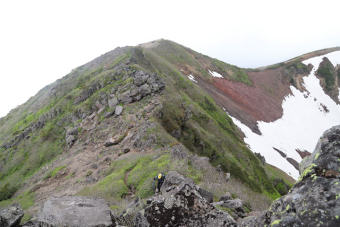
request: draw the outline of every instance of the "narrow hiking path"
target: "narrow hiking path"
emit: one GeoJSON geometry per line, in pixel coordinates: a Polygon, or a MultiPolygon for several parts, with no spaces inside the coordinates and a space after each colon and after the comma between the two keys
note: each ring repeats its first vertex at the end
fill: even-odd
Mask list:
{"type": "Polygon", "coordinates": [[[134,186],[132,184],[128,184],[128,178],[129,174],[133,169],[135,167],[133,167],[129,169],[125,172],[124,181],[124,183],[128,189],[128,193],[127,191],[126,195],[123,196],[126,198],[133,198],[135,195],[136,190],[134,186]]]}

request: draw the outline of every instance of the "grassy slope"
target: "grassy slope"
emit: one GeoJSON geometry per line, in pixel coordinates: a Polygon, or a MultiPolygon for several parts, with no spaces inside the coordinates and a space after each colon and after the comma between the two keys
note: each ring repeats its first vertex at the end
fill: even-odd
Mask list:
{"type": "MultiPolygon", "coordinates": [[[[176,134],[176,131],[181,131],[180,135],[177,139],[187,147],[191,151],[200,155],[209,157],[214,166],[220,166],[224,171],[229,172],[236,177],[249,186],[252,190],[265,193],[271,197],[276,198],[278,194],[261,165],[259,161],[246,146],[242,140],[235,126],[230,119],[221,108],[219,108],[211,98],[197,86],[180,73],[172,62],[179,64],[183,59],[184,54],[178,54],[178,59],[172,59],[176,56],[171,55],[171,60],[167,60],[167,56],[159,55],[160,51],[156,48],[143,50],[144,57],[153,64],[149,68],[163,74],[168,83],[174,86],[168,86],[164,106],[162,112],[163,117],[159,120],[164,128],[171,134],[176,134]],[[192,117],[186,121],[186,112],[191,112],[192,117]]],[[[188,59],[184,58],[185,63],[189,63],[195,61],[193,56],[187,55],[188,59]]],[[[185,52],[185,49],[179,50],[177,45],[177,53],[185,52]]]]}
{"type": "MultiPolygon", "coordinates": [[[[15,193],[17,189],[21,188],[24,182],[29,179],[43,166],[52,161],[65,150],[65,128],[74,126],[70,120],[74,112],[80,109],[86,111],[92,107],[99,93],[126,82],[118,79],[124,75],[117,75],[118,80],[113,82],[109,80],[112,74],[112,67],[127,59],[128,54],[122,54],[107,65],[105,70],[103,70],[103,64],[83,71],[83,66],[79,68],[69,75],[66,76],[61,80],[55,83],[59,95],[50,97],[40,97],[40,92],[23,105],[19,107],[4,118],[5,120],[1,126],[1,138],[7,138],[1,141],[2,143],[9,140],[6,135],[13,137],[22,132],[26,127],[35,122],[44,114],[55,109],[60,109],[62,113],[48,120],[44,127],[30,134],[30,138],[23,140],[18,146],[5,150],[0,148],[0,191],[3,189],[10,192],[9,194],[1,193],[0,200],[8,198],[15,193]],[[81,92],[91,86],[94,83],[101,83],[107,86],[97,91],[88,99],[84,102],[77,105],[73,105],[75,97],[79,96],[81,92]],[[35,111],[36,107],[42,105],[41,103],[48,103],[35,111]],[[17,121],[11,121],[6,119],[20,119],[17,121]],[[30,100],[41,100],[35,103],[30,100]]],[[[52,86],[47,86],[43,91],[47,89],[52,86]]]]}
{"type": "MultiPolygon", "coordinates": [[[[113,70],[114,66],[130,59],[134,68],[157,73],[164,78],[167,86],[163,98],[163,106],[158,115],[154,117],[157,127],[151,133],[163,136],[163,148],[173,143],[182,143],[190,152],[209,157],[213,166],[220,166],[224,171],[229,172],[254,191],[264,194],[273,199],[280,195],[272,184],[272,178],[281,178],[274,169],[264,168],[259,161],[246,146],[242,140],[236,127],[222,109],[218,107],[210,97],[178,71],[178,65],[189,65],[199,72],[202,77],[207,77],[208,73],[201,64],[208,64],[221,74],[225,70],[231,78],[246,83],[251,83],[244,71],[234,67],[199,54],[171,42],[163,41],[159,47],[151,49],[138,47],[130,50],[102,64],[98,62],[86,67],[80,67],[62,80],[58,81],[57,92],[55,96],[44,98],[34,97],[0,121],[0,142],[5,142],[9,135],[15,135],[43,115],[56,108],[62,109],[60,114],[49,120],[43,128],[33,133],[30,138],[21,142],[18,146],[6,151],[0,149],[0,161],[1,165],[0,180],[0,189],[12,188],[14,192],[33,176],[41,167],[52,161],[65,150],[65,132],[64,128],[72,126],[70,118],[78,110],[89,111],[102,92],[107,92],[114,87],[130,83],[130,79],[124,80],[122,75],[113,70]],[[77,105],[73,105],[74,99],[94,83],[100,83],[104,86],[85,101],[77,105]],[[39,100],[39,105],[33,101],[39,100]],[[240,72],[240,76],[236,73],[229,72],[240,72]],[[111,81],[114,74],[115,80],[111,81]]],[[[199,182],[202,174],[187,163],[179,164],[179,160],[174,160],[169,157],[167,149],[163,149],[157,154],[159,158],[154,160],[153,156],[146,155],[131,157],[127,160],[118,160],[104,178],[93,186],[84,189],[81,193],[90,195],[98,194],[108,199],[119,199],[129,191],[123,183],[127,170],[129,173],[127,179],[129,185],[133,185],[138,196],[145,197],[151,195],[150,181],[154,174],[161,170],[165,171],[175,169],[199,182]]],[[[0,206],[16,201],[21,203],[27,209],[35,195],[22,189],[19,194],[13,199],[1,201],[0,206]]],[[[49,178],[56,173],[50,172],[49,178]]]]}

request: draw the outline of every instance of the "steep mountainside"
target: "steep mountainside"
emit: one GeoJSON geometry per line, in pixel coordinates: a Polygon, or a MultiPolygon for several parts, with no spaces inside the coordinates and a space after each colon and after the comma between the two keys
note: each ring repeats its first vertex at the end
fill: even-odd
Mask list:
{"type": "Polygon", "coordinates": [[[340,124],[339,83],[339,76],[340,52],[336,51],[325,55],[305,59],[301,64],[306,65],[311,69],[308,75],[299,78],[300,82],[299,86],[290,85],[290,94],[286,95],[282,103],[283,113],[282,117],[272,122],[259,121],[258,126],[262,135],[255,134],[245,125],[233,117],[234,122],[239,126],[246,135],[245,142],[249,144],[251,148],[254,152],[259,152],[266,158],[267,162],[276,166],[284,170],[296,179],[298,176],[298,164],[307,152],[312,152],[321,133],[328,128],[340,124]]]}
{"type": "Polygon", "coordinates": [[[268,163],[278,167],[296,179],[298,175],[298,163],[303,157],[314,149],[319,135],[328,128],[340,123],[339,81],[340,69],[339,65],[340,61],[340,47],[330,48],[308,53],[281,63],[257,69],[243,69],[200,54],[182,46],[171,42],[160,41],[145,45],[147,49],[170,62],[183,74],[209,94],[219,106],[223,108],[227,113],[242,130],[246,137],[245,140],[253,152],[260,153],[264,156],[268,163]]]}
{"type": "MultiPolygon", "coordinates": [[[[79,195],[98,196],[107,200],[114,211],[118,212],[136,197],[144,199],[153,194],[152,184],[153,178],[159,171],[166,172],[174,170],[192,179],[201,187],[213,193],[216,199],[228,191],[246,202],[248,209],[261,210],[266,208],[272,200],[286,193],[294,181],[280,170],[264,162],[261,157],[253,154],[243,140],[243,135],[223,109],[236,116],[244,118],[245,122],[257,132],[256,120],[261,120],[266,114],[245,97],[238,96],[239,88],[257,93],[264,98],[264,92],[270,92],[271,86],[263,86],[255,92],[258,82],[250,75],[258,73],[254,70],[242,69],[205,56],[170,41],[160,40],[134,47],[117,48],[74,70],[63,78],[46,87],[24,104],[11,111],[8,115],[0,120],[0,207],[17,201],[26,210],[24,222],[39,210],[44,201],[52,196],[79,195]],[[226,180],[227,172],[231,174],[231,180],[226,180]],[[231,91],[226,88],[232,83],[231,91]]],[[[277,108],[282,108],[279,97],[284,97],[286,87],[282,86],[282,94],[265,99],[277,108]]],[[[289,84],[290,80],[281,75],[283,82],[289,84]]],[[[272,119],[281,115],[277,113],[267,118],[272,119]]],[[[303,67],[302,74],[308,71],[303,67]]]]}

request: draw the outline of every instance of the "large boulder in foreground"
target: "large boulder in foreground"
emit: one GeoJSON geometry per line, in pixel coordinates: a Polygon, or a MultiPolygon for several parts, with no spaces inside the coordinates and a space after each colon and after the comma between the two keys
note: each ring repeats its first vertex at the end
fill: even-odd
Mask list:
{"type": "Polygon", "coordinates": [[[167,175],[164,183],[161,188],[161,193],[148,200],[148,204],[144,210],[137,215],[135,222],[136,226],[195,226],[236,226],[236,223],[230,215],[217,209],[204,198],[199,192],[199,187],[195,185],[191,179],[184,178],[184,177],[176,172],[172,171],[167,175]]]}
{"type": "Polygon", "coordinates": [[[1,210],[0,211],[0,227],[15,227],[20,225],[21,220],[24,215],[24,214],[23,210],[18,206],[20,205],[13,205],[9,207],[1,210]]]}
{"type": "Polygon", "coordinates": [[[70,226],[99,227],[114,226],[111,216],[111,211],[105,200],[101,199],[93,199],[85,197],[71,196],[64,197],[56,198],[51,198],[45,202],[41,212],[38,216],[36,222],[36,226],[70,226]]]}
{"type": "Polygon", "coordinates": [[[242,226],[330,226],[340,226],[340,126],[336,126],[326,131],[320,139],[313,154],[303,161],[300,167],[302,173],[299,180],[293,187],[288,194],[273,202],[269,210],[265,212],[262,216],[256,217],[249,217],[243,220],[242,226]]]}

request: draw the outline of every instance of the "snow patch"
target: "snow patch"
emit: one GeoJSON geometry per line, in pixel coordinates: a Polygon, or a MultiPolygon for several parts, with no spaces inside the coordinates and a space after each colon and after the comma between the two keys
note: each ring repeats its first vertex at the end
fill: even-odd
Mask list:
{"type": "Polygon", "coordinates": [[[214,71],[210,71],[209,69],[209,72],[213,77],[222,78],[224,77],[220,74],[214,71]]]}
{"type": "Polygon", "coordinates": [[[283,112],[282,118],[270,123],[259,121],[258,124],[259,129],[263,135],[258,135],[254,133],[245,125],[235,118],[231,117],[235,124],[242,130],[246,137],[245,141],[253,152],[257,152],[264,156],[267,163],[271,164],[283,170],[297,180],[299,172],[285,159],[276,151],[272,148],[274,147],[284,152],[289,157],[299,162],[301,161],[301,157],[296,151],[297,148],[301,150],[306,150],[312,153],[314,150],[319,139],[323,132],[333,126],[340,124],[340,105],[337,105],[329,96],[325,94],[315,73],[323,57],[326,57],[335,65],[340,63],[340,52],[334,52],[329,54],[309,59],[302,63],[307,64],[312,63],[314,67],[309,76],[303,78],[304,85],[307,91],[301,92],[292,86],[290,88],[293,94],[286,96],[282,104],[283,112]],[[328,111],[324,111],[325,109],[320,105],[324,105],[328,111]]]}
{"type": "Polygon", "coordinates": [[[189,76],[188,74],[188,78],[192,81],[196,83],[198,83],[194,76],[190,74],[189,76]]]}

